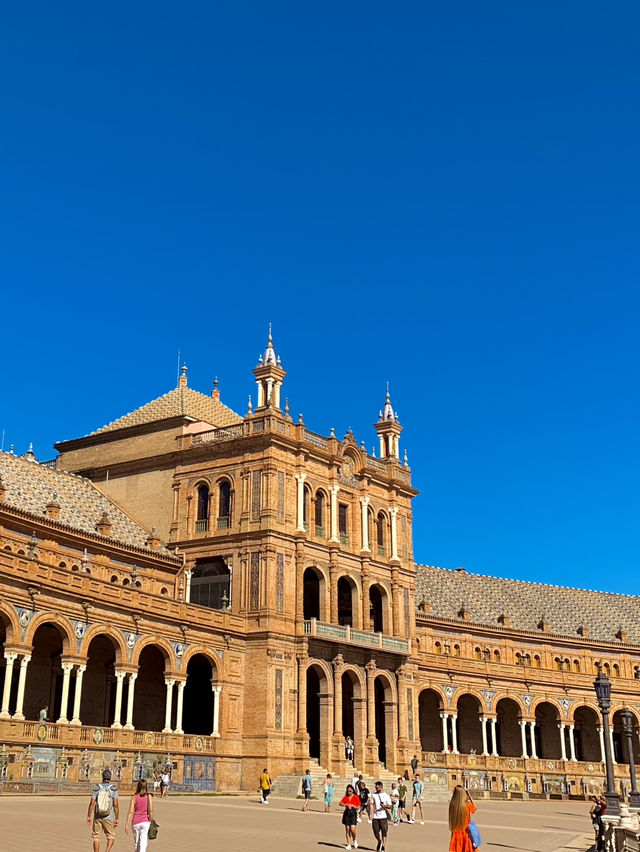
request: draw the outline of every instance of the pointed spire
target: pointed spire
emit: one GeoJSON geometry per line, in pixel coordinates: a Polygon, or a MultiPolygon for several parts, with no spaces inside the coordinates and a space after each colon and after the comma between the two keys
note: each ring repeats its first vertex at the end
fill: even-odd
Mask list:
{"type": "Polygon", "coordinates": [[[187,367],[185,362],[181,369],[181,374],[178,385],[180,387],[187,387],[187,367]]]}
{"type": "Polygon", "coordinates": [[[408,467],[408,456],[406,448],[404,452],[404,457],[403,461],[404,467],[408,467]]]}
{"type": "Polygon", "coordinates": [[[252,397],[250,394],[248,397],[248,409],[247,416],[253,415],[253,410],[252,397]]]}
{"type": "Polygon", "coordinates": [[[394,413],[393,408],[391,404],[389,386],[389,381],[386,384],[386,399],[384,408],[381,414],[381,419],[385,421],[393,421],[397,420],[397,416],[394,413]]]}
{"type": "Polygon", "coordinates": [[[36,458],[35,454],[33,450],[33,444],[34,443],[30,442],[28,451],[24,454],[23,458],[28,459],[26,460],[31,461],[35,462],[36,458]]]}
{"type": "Polygon", "coordinates": [[[271,323],[269,323],[269,329],[267,345],[265,351],[263,360],[260,362],[267,366],[271,364],[276,365],[280,364],[279,358],[277,358],[273,344],[272,329],[271,323]]]}

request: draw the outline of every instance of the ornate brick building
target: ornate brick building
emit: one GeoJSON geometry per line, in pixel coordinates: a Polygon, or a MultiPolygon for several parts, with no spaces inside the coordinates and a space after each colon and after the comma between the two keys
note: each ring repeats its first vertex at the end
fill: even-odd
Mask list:
{"type": "Polygon", "coordinates": [[[274,776],[299,773],[311,758],[337,776],[353,772],[344,755],[344,736],[355,738],[357,768],[369,774],[402,769],[419,753],[430,784],[445,787],[462,779],[476,790],[584,793],[603,785],[602,738],[592,684],[598,661],[613,678],[613,742],[620,782],[626,778],[618,711],[626,705],[639,716],[640,638],[636,598],[497,579],[414,564],[412,547],[411,472],[400,450],[401,426],[388,396],[378,421],[379,453],[371,456],[353,437],[320,436],[291,418],[282,391],[285,374],[270,337],[256,370],[257,402],[243,418],[222,404],[216,382],[210,397],[189,388],[184,368],[177,388],[87,436],[58,444],[54,462],[38,463],[34,455],[0,454],[0,631],[4,652],[0,677],[0,779],[7,789],[44,789],[91,779],[108,762],[124,784],[171,762],[176,783],[199,789],[251,789],[265,762],[274,776]]]}

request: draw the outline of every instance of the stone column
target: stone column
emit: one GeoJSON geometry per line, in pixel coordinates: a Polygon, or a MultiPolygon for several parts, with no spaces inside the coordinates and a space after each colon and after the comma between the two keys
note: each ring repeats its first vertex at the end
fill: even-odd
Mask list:
{"type": "Polygon", "coordinates": [[[184,573],[185,573],[185,600],[188,604],[190,601],[191,583],[192,573],[193,573],[191,569],[186,569],[184,573]]]}
{"type": "Polygon", "coordinates": [[[391,560],[399,560],[397,548],[397,521],[398,507],[392,506],[389,511],[390,511],[391,525],[390,524],[391,536],[391,560]]]}
{"type": "Polygon", "coordinates": [[[125,729],[130,730],[134,730],[133,720],[135,685],[137,677],[137,672],[129,672],[127,700],[127,708],[125,729]]]}
{"type": "Polygon", "coordinates": [[[2,699],[2,705],[0,711],[0,718],[5,719],[10,719],[9,706],[10,698],[14,663],[17,658],[17,653],[13,652],[5,652],[4,657],[6,661],[5,676],[2,699]]]}
{"type": "Polygon", "coordinates": [[[166,693],[165,714],[165,724],[163,730],[164,733],[172,733],[171,725],[172,705],[173,687],[176,680],[169,678],[165,678],[166,693]]]}
{"type": "Polygon", "coordinates": [[[535,759],[539,759],[536,751],[535,734],[535,721],[529,722],[530,730],[531,757],[531,758],[535,759]]]}
{"type": "Polygon", "coordinates": [[[571,755],[570,759],[573,763],[577,761],[575,747],[575,728],[574,724],[569,724],[569,735],[570,755],[571,755]]]}
{"type": "Polygon", "coordinates": [[[333,660],[334,676],[334,736],[342,736],[342,700],[343,696],[342,691],[342,658],[337,657],[333,660]]]}
{"type": "Polygon", "coordinates": [[[305,532],[304,517],[304,483],[307,475],[303,473],[299,473],[295,475],[297,483],[297,520],[296,531],[301,532],[305,532]]]}
{"type": "Polygon", "coordinates": [[[338,542],[340,541],[338,533],[338,499],[339,485],[333,485],[329,487],[330,495],[330,542],[338,542]]]}
{"type": "Polygon", "coordinates": [[[13,716],[14,719],[19,720],[23,720],[24,718],[23,708],[26,680],[27,667],[30,661],[31,657],[30,655],[24,655],[20,661],[19,679],[16,706],[16,711],[13,716]]]}
{"type": "Polygon", "coordinates": [[[76,671],[73,715],[70,724],[76,726],[81,726],[80,712],[82,691],[83,677],[86,667],[85,665],[79,665],[76,671]]]}
{"type": "Polygon", "coordinates": [[[375,691],[374,686],[376,669],[376,665],[375,661],[371,661],[365,665],[367,681],[367,735],[374,738],[376,736],[375,723],[375,691]]]}
{"type": "Polygon", "coordinates": [[[491,720],[492,750],[491,755],[495,757],[499,756],[497,748],[497,720],[495,716],[491,720]]]}
{"type": "Polygon", "coordinates": [[[396,673],[398,700],[398,725],[399,739],[405,742],[408,738],[408,718],[407,685],[406,676],[402,670],[398,669],[396,673]]]}
{"type": "Polygon", "coordinates": [[[216,738],[220,737],[219,727],[220,709],[220,703],[221,685],[214,685],[212,689],[214,697],[213,702],[213,724],[212,737],[216,738]]]}
{"type": "Polygon", "coordinates": [[[615,756],[614,746],[613,739],[613,726],[611,725],[609,729],[609,733],[611,748],[611,752],[612,762],[615,766],[617,763],[615,756]]]}
{"type": "Polygon", "coordinates": [[[521,731],[522,757],[524,759],[528,759],[527,741],[526,732],[526,728],[527,722],[520,718],[519,723],[521,731]]]}
{"type": "Polygon", "coordinates": [[[566,747],[565,730],[565,726],[564,722],[560,722],[559,725],[560,734],[561,752],[561,758],[564,762],[567,760],[566,747]]]}
{"type": "Polygon", "coordinates": [[[445,712],[441,712],[440,716],[442,724],[443,749],[443,753],[448,753],[448,726],[447,722],[448,718],[448,714],[445,712]]]}
{"type": "Polygon", "coordinates": [[[484,716],[481,716],[480,719],[481,723],[482,739],[482,744],[483,748],[482,755],[487,756],[489,755],[487,738],[487,731],[486,727],[488,719],[484,716]]]}
{"type": "Polygon", "coordinates": [[[459,754],[458,748],[457,727],[457,714],[453,713],[451,715],[452,743],[452,753],[459,754]]]}
{"type": "Polygon", "coordinates": [[[63,677],[61,701],[60,715],[57,721],[58,724],[68,724],[67,712],[69,692],[71,672],[74,666],[74,663],[64,662],[62,663],[63,677]]]}
{"type": "Polygon", "coordinates": [[[112,726],[110,727],[118,729],[122,728],[121,721],[122,699],[124,678],[127,673],[123,671],[115,671],[116,683],[116,692],[114,714],[114,720],[112,726]]]}
{"type": "Polygon", "coordinates": [[[362,550],[370,552],[368,521],[368,509],[370,498],[368,497],[360,497],[361,509],[361,526],[362,550]]]}
{"type": "Polygon", "coordinates": [[[184,690],[186,685],[186,681],[182,680],[177,683],[178,692],[177,693],[176,726],[174,733],[179,734],[183,734],[184,732],[182,728],[183,714],[183,710],[184,690]]]}
{"type": "Polygon", "coordinates": [[[298,734],[306,734],[306,668],[307,656],[298,656],[298,734]]]}
{"type": "Polygon", "coordinates": [[[603,727],[598,725],[598,731],[600,744],[601,754],[601,759],[600,757],[601,762],[605,763],[605,749],[603,731],[603,727]]]}

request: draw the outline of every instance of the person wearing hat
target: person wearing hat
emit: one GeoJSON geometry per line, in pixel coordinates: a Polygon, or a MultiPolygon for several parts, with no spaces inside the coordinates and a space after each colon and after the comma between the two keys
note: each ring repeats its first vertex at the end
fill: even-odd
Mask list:
{"type": "Polygon", "coordinates": [[[117,787],[111,783],[112,774],[108,768],[102,771],[102,783],[93,787],[87,815],[87,823],[92,826],[92,838],[93,852],[100,852],[100,843],[102,835],[106,835],[107,841],[105,852],[110,852],[115,842],[115,829],[119,822],[119,804],[117,787]]]}

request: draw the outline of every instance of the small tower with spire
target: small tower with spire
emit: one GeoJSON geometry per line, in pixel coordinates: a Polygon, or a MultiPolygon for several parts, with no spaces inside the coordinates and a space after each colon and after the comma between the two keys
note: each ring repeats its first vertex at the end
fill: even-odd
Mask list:
{"type": "Polygon", "coordinates": [[[281,365],[280,359],[276,354],[273,344],[271,325],[269,323],[269,331],[267,344],[264,355],[260,356],[258,365],[253,371],[256,378],[258,395],[255,411],[258,412],[267,408],[281,409],[281,389],[283,380],[286,374],[281,365]]]}
{"type": "Polygon", "coordinates": [[[379,437],[380,459],[391,458],[398,460],[400,459],[400,451],[399,446],[400,434],[403,428],[400,424],[398,418],[398,414],[393,409],[390,397],[389,384],[387,381],[386,399],[384,407],[379,413],[379,421],[374,425],[379,437]]]}

